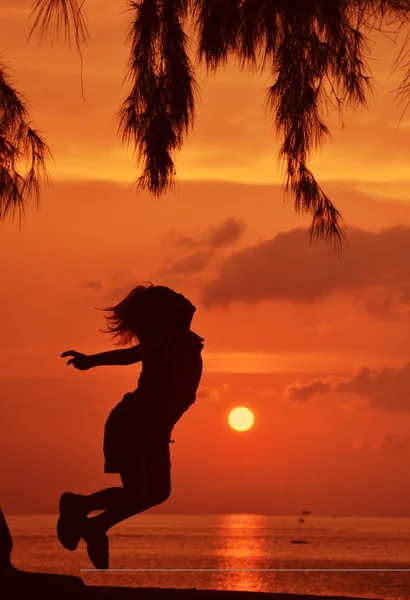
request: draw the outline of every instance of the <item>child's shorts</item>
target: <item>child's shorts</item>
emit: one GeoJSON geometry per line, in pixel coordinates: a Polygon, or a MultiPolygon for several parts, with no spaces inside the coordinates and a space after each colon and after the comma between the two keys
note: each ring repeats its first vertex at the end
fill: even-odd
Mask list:
{"type": "Polygon", "coordinates": [[[134,393],[127,393],[122,400],[111,412],[105,425],[104,438],[104,454],[105,462],[104,473],[118,473],[131,476],[135,473],[141,480],[141,485],[146,482],[151,489],[170,487],[170,476],[171,466],[169,445],[171,432],[169,429],[158,429],[148,426],[143,417],[138,395],[134,393]]]}

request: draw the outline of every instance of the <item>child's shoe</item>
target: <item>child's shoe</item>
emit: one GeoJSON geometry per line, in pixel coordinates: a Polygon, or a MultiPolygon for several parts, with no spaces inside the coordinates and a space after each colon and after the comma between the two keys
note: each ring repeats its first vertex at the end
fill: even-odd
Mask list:
{"type": "Polygon", "coordinates": [[[109,540],[105,531],[101,531],[94,527],[89,525],[89,521],[86,518],[85,525],[83,521],[83,527],[81,532],[81,536],[84,540],[86,542],[88,555],[94,567],[99,570],[107,570],[109,567],[109,540]]]}
{"type": "Polygon", "coordinates": [[[81,538],[81,525],[87,514],[81,506],[81,496],[68,492],[61,495],[59,506],[60,515],[57,522],[57,535],[62,546],[68,550],[73,551],[76,549],[81,538]]]}

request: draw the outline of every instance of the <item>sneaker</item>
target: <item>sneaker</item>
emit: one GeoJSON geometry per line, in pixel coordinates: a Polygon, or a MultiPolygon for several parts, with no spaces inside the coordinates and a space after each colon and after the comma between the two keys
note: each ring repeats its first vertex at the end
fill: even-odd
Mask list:
{"type": "Polygon", "coordinates": [[[82,528],[81,536],[84,540],[86,542],[88,555],[94,567],[98,570],[107,570],[109,567],[109,540],[105,532],[97,530],[95,527],[89,525],[89,520],[86,519],[86,526],[82,528]]]}
{"type": "Polygon", "coordinates": [[[75,551],[81,538],[81,524],[87,513],[81,508],[78,495],[68,492],[61,495],[59,506],[60,515],[57,522],[57,535],[62,546],[68,550],[75,551]]]}

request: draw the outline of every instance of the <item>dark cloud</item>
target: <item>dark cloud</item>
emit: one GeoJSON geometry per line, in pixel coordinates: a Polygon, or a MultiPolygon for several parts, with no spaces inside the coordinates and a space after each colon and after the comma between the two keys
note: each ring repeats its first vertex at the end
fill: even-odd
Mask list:
{"type": "Polygon", "coordinates": [[[323,393],[330,390],[330,382],[319,380],[312,381],[306,384],[297,383],[291,384],[286,388],[285,392],[285,396],[289,399],[300,401],[306,401],[310,400],[313,395],[323,393]]]}
{"type": "Polygon", "coordinates": [[[223,261],[219,276],[203,288],[203,302],[206,306],[227,305],[236,301],[251,303],[266,300],[285,300],[301,303],[311,303],[319,301],[337,292],[350,292],[355,294],[357,300],[361,301],[369,299],[362,294],[376,289],[387,290],[386,294],[369,302],[367,309],[376,312],[385,311],[391,307],[391,302],[409,302],[410,258],[410,227],[397,226],[377,232],[372,232],[357,228],[349,228],[347,241],[340,256],[331,251],[330,246],[324,243],[309,244],[306,230],[300,228],[277,234],[274,238],[259,242],[228,257],[223,261]]]}
{"type": "Polygon", "coordinates": [[[352,449],[361,451],[363,450],[384,451],[392,451],[397,452],[409,447],[410,436],[403,436],[393,433],[384,433],[379,440],[375,441],[365,438],[357,438],[352,444],[352,449]]]}
{"type": "Polygon", "coordinates": [[[366,399],[371,407],[375,409],[391,411],[406,412],[410,412],[410,363],[407,363],[398,368],[386,367],[380,370],[375,370],[364,367],[353,377],[349,380],[341,381],[335,385],[335,391],[339,393],[354,393],[366,399]]]}
{"type": "Polygon", "coordinates": [[[212,252],[208,250],[198,250],[185,257],[175,261],[159,270],[159,274],[163,275],[178,274],[183,275],[195,273],[201,271],[207,267],[212,257],[212,252]]]}
{"type": "Polygon", "coordinates": [[[228,384],[224,384],[220,386],[215,386],[203,387],[198,390],[197,395],[197,399],[202,399],[217,402],[221,400],[224,396],[229,388],[228,384]]]}
{"type": "Polygon", "coordinates": [[[349,378],[340,378],[332,377],[315,379],[305,384],[297,382],[286,387],[284,394],[286,398],[308,401],[316,394],[322,394],[330,391],[342,394],[356,395],[364,399],[370,408],[382,411],[397,412],[410,412],[410,362],[398,367],[386,367],[378,370],[362,367],[356,374],[349,378]]]}
{"type": "MultiPolygon", "coordinates": [[[[363,299],[362,304],[363,308],[369,313],[373,315],[382,317],[391,314],[394,309],[396,305],[395,298],[395,294],[388,290],[381,291],[375,291],[372,295],[368,296],[363,299]]],[[[406,303],[408,302],[402,294],[400,294],[400,299],[406,303]]]]}
{"type": "Polygon", "coordinates": [[[409,446],[409,436],[403,436],[392,433],[385,433],[378,442],[374,443],[374,448],[377,449],[386,450],[390,451],[391,450],[395,451],[404,449],[409,446]]]}
{"type": "Polygon", "coordinates": [[[135,286],[140,285],[146,285],[148,277],[141,278],[135,275],[132,271],[124,270],[119,270],[112,273],[109,280],[105,286],[106,290],[105,297],[110,303],[116,303],[126,297],[135,286]]]}
{"type": "Polygon", "coordinates": [[[101,281],[89,280],[90,281],[85,281],[80,284],[81,289],[82,288],[89,289],[93,290],[98,291],[102,290],[104,286],[102,282],[101,281]]]}
{"type": "Polygon", "coordinates": [[[179,246],[183,248],[187,248],[192,249],[197,247],[199,243],[198,241],[191,237],[187,236],[181,236],[176,239],[174,243],[178,246],[179,246]]]}
{"type": "Polygon", "coordinates": [[[243,222],[233,218],[229,218],[218,225],[209,227],[206,233],[201,235],[196,239],[186,235],[178,237],[173,244],[185,249],[193,251],[181,258],[172,261],[159,270],[159,275],[187,275],[199,272],[208,267],[218,250],[235,242],[239,239],[245,229],[245,225],[243,222]]]}
{"type": "Polygon", "coordinates": [[[117,286],[111,289],[107,295],[107,299],[111,300],[116,302],[115,303],[119,302],[128,295],[135,285],[137,285],[134,281],[133,283],[125,284],[117,286]]]}
{"type": "Polygon", "coordinates": [[[245,229],[245,223],[234,218],[230,218],[217,226],[209,227],[209,232],[206,238],[206,243],[213,248],[220,248],[234,243],[240,239],[245,229]]]}
{"type": "Polygon", "coordinates": [[[220,248],[234,243],[240,239],[246,227],[243,221],[230,217],[218,225],[210,226],[208,227],[207,231],[201,234],[196,238],[185,235],[179,237],[175,240],[175,244],[184,248],[206,247],[215,248],[220,248]]]}
{"type": "Polygon", "coordinates": [[[358,438],[352,442],[352,449],[358,451],[372,449],[373,445],[372,441],[366,438],[358,438]]]}

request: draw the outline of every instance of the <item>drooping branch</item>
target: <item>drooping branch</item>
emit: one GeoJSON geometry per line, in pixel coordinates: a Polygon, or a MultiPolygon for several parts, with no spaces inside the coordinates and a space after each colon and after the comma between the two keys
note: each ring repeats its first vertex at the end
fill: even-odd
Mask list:
{"type": "Polygon", "coordinates": [[[192,0],[192,6],[193,14],[196,20],[196,24],[198,39],[198,58],[204,61],[205,65],[211,70],[216,70],[221,64],[226,63],[230,54],[237,50],[238,36],[241,24],[241,8],[242,0],[224,0],[223,6],[220,0],[192,0]]]}
{"type": "Polygon", "coordinates": [[[41,41],[50,34],[59,36],[62,31],[66,40],[70,45],[71,35],[73,33],[78,49],[81,43],[86,43],[88,33],[83,8],[85,0],[35,0],[30,16],[33,16],[35,20],[29,34],[29,40],[37,31],[38,40],[41,41]]]}
{"type": "MultiPolygon", "coordinates": [[[[42,137],[31,125],[27,102],[22,94],[18,92],[11,83],[4,66],[0,65],[0,222],[9,217],[13,218],[16,212],[22,215],[28,202],[33,199],[37,205],[40,199],[40,185],[47,180],[46,162],[51,156],[50,149],[42,137]]],[[[66,38],[70,41],[70,30],[74,31],[77,45],[85,40],[87,33],[83,18],[82,7],[78,0],[37,0],[34,4],[32,12],[35,19],[29,38],[38,30],[40,40],[50,32],[59,34],[63,28],[66,38]]]]}
{"type": "MultiPolygon", "coordinates": [[[[243,67],[271,68],[273,82],[268,92],[268,102],[273,112],[276,129],[282,141],[280,156],[286,170],[286,188],[294,197],[296,210],[312,214],[311,237],[330,239],[340,244],[343,233],[341,216],[319,185],[307,165],[313,151],[330,135],[322,116],[323,109],[334,98],[339,109],[345,106],[366,106],[366,99],[371,87],[366,64],[366,34],[371,30],[378,30],[383,22],[398,23],[399,29],[410,20],[410,0],[132,0],[130,4],[132,21],[128,40],[131,46],[128,74],[132,89],[119,110],[119,128],[123,141],[131,144],[143,169],[137,184],[159,196],[175,179],[174,153],[182,146],[185,137],[194,120],[196,86],[193,69],[187,54],[187,41],[183,26],[192,16],[198,32],[198,56],[210,70],[216,70],[231,57],[238,59],[243,67]]],[[[64,31],[67,39],[73,31],[78,48],[88,37],[82,8],[85,0],[36,0],[33,9],[35,20],[31,33],[38,31],[40,39],[50,32],[64,31]]],[[[410,94],[410,59],[405,78],[397,93],[403,102],[410,94]]],[[[3,139],[0,148],[4,156],[9,156],[17,151],[3,139]]]]}
{"type": "Polygon", "coordinates": [[[306,164],[311,154],[330,133],[321,116],[326,97],[325,83],[330,76],[339,92],[337,98],[339,102],[365,105],[369,79],[365,72],[366,68],[363,58],[365,43],[364,36],[350,25],[344,12],[337,9],[337,3],[329,3],[316,12],[305,13],[301,10],[297,18],[292,14],[282,13],[278,38],[281,42],[274,46],[267,36],[265,57],[270,54],[275,82],[269,89],[268,100],[275,116],[276,127],[283,140],[279,156],[285,165],[287,178],[286,190],[294,195],[296,212],[313,213],[311,229],[311,239],[331,239],[340,247],[344,231],[340,214],[322,190],[306,164]]]}
{"type": "Polygon", "coordinates": [[[9,81],[4,67],[0,66],[0,220],[4,220],[8,216],[13,217],[16,211],[22,213],[28,200],[32,198],[37,202],[39,201],[40,183],[47,179],[46,168],[46,161],[51,154],[49,148],[41,137],[30,125],[29,117],[26,102],[22,95],[13,88],[9,81]]]}
{"type": "Polygon", "coordinates": [[[133,142],[138,159],[143,165],[143,171],[137,182],[139,186],[148,190],[158,196],[173,183],[175,174],[173,155],[176,150],[181,148],[185,135],[194,120],[194,98],[196,87],[193,70],[186,51],[187,40],[181,24],[187,13],[188,0],[142,0],[130,2],[133,17],[128,40],[131,44],[131,52],[128,68],[128,77],[132,83],[131,92],[122,104],[119,113],[119,130],[125,143],[133,142]]]}

